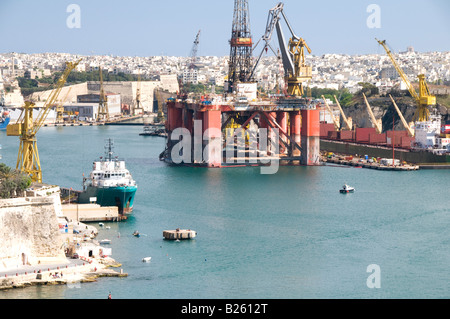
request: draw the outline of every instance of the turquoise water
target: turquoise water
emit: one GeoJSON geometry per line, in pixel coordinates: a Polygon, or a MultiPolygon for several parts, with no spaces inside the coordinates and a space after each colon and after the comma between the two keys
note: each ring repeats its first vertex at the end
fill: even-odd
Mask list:
{"type": "MultiPolygon", "coordinates": [[[[106,138],[114,138],[117,154],[127,160],[127,166],[138,184],[133,215],[125,222],[108,224],[112,229],[99,229],[99,239],[110,238],[113,256],[128,274],[127,278],[101,278],[96,282],[70,286],[33,287],[0,292],[0,298],[36,298],[105,299],[110,291],[114,299],[124,298],[137,299],[147,298],[166,299],[195,298],[262,298],[269,299],[288,298],[450,298],[450,253],[450,217],[449,170],[424,170],[412,172],[395,172],[346,167],[281,167],[275,175],[261,175],[258,167],[217,169],[170,167],[157,159],[164,146],[164,138],[138,136],[143,127],[123,126],[87,127],[42,128],[38,134],[38,143],[42,164],[44,182],[81,190],[82,175],[90,172],[93,160],[103,155],[106,138]],[[196,229],[198,238],[190,241],[172,242],[162,240],[162,230],[178,228],[196,229]],[[380,266],[380,288],[368,288],[366,281],[370,274],[366,269],[372,263],[380,266]],[[345,182],[357,188],[354,194],[341,194],[337,191],[345,182]],[[142,257],[152,256],[151,263],[142,263],[142,257]],[[131,235],[136,230],[143,234],[139,239],[131,235]]],[[[5,163],[15,166],[19,141],[17,137],[6,137],[5,132],[0,132],[1,154],[5,163]]]]}

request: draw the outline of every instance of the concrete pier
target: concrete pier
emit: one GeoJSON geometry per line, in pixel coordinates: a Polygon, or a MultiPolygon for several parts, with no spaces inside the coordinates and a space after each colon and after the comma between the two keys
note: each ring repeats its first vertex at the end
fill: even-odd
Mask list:
{"type": "Polygon", "coordinates": [[[72,204],[62,205],[63,215],[70,220],[74,220],[82,222],[110,221],[116,221],[120,220],[119,210],[117,206],[107,207],[103,207],[97,204],[76,204],[72,204]]]}

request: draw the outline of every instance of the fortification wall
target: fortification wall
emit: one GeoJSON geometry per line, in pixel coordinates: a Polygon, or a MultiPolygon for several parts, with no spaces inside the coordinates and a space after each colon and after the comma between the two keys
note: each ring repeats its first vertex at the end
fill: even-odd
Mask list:
{"type": "Polygon", "coordinates": [[[66,261],[63,246],[63,240],[58,227],[58,222],[55,210],[54,199],[50,198],[34,197],[36,198],[18,198],[14,199],[0,200],[0,270],[4,270],[17,267],[23,265],[36,265],[51,262],[66,261]]]}

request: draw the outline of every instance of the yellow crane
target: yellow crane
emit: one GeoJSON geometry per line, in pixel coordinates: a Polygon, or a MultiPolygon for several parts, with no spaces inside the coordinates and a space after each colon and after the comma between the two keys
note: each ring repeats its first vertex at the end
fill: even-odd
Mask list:
{"type": "Polygon", "coordinates": [[[396,61],[392,53],[389,49],[386,44],[386,40],[381,41],[376,39],[379,44],[383,46],[387,54],[390,58],[394,67],[406,85],[411,95],[415,100],[418,106],[414,118],[417,121],[428,121],[430,118],[428,107],[436,104],[436,97],[430,94],[428,87],[426,83],[424,74],[418,74],[419,84],[419,95],[416,91],[408,79],[406,75],[400,67],[396,61]]]}
{"type": "Polygon", "coordinates": [[[63,106],[65,101],[66,101],[69,94],[71,90],[71,86],[68,90],[68,91],[63,100],[61,100],[59,104],[56,107],[57,116],[56,123],[62,123],[64,122],[64,118],[63,117],[65,112],[64,110],[64,106],[63,106]]]}
{"type": "Polygon", "coordinates": [[[375,127],[378,134],[381,134],[382,130],[382,126],[381,119],[379,119],[377,120],[374,115],[370,105],[364,93],[363,94],[363,95],[367,108],[369,114],[373,125],[375,127]]]}
{"type": "Polygon", "coordinates": [[[26,101],[21,114],[15,124],[11,124],[7,126],[7,136],[20,136],[20,143],[16,167],[16,169],[29,175],[33,182],[42,183],[42,174],[37,144],[36,134],[43,125],[50,111],[54,105],[62,89],[65,84],[70,73],[79,63],[81,59],[75,62],[66,62],[66,68],[57,83],[56,87],[51,93],[48,99],[39,113],[35,120],[33,120],[33,110],[35,107],[34,102],[26,101]]]}
{"type": "Polygon", "coordinates": [[[306,65],[305,51],[305,47],[309,54],[311,54],[311,50],[303,38],[297,39],[293,37],[289,41],[289,45],[290,51],[294,59],[294,73],[290,73],[288,77],[288,94],[295,96],[302,96],[304,93],[303,82],[311,80],[312,76],[312,67],[306,65]]]}
{"type": "Polygon", "coordinates": [[[270,10],[266,26],[266,31],[262,38],[255,44],[254,49],[262,39],[265,43],[260,55],[256,58],[250,78],[252,78],[262,56],[264,52],[270,48],[275,55],[276,53],[270,44],[273,32],[276,30],[282,60],[285,73],[287,80],[287,93],[292,96],[301,97],[304,93],[303,83],[312,79],[312,67],[306,64],[305,49],[308,53],[312,52],[304,39],[296,35],[284,12],[284,4],[280,2],[280,3],[270,10]],[[286,43],[284,34],[281,25],[281,18],[283,18],[292,35],[288,43],[286,43]]]}
{"type": "Polygon", "coordinates": [[[347,129],[350,130],[352,130],[352,118],[350,117],[347,118],[335,94],[334,96],[335,100],[338,107],[340,111],[342,117],[347,129]]]}
{"type": "Polygon", "coordinates": [[[162,100],[160,91],[157,88],[155,91],[157,95],[158,112],[157,117],[157,122],[160,123],[164,123],[165,119],[164,113],[163,110],[163,100],[162,100]]]}
{"type": "Polygon", "coordinates": [[[100,77],[100,91],[99,104],[97,122],[103,122],[109,120],[109,114],[108,105],[103,85],[103,74],[102,69],[103,68],[99,67],[100,77]]]}

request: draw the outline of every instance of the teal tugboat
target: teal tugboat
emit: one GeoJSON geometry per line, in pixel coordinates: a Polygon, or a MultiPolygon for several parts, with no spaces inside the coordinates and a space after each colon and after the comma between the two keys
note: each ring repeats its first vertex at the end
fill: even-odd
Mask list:
{"type": "Polygon", "coordinates": [[[101,206],[118,206],[120,214],[132,213],[133,204],[137,186],[130,173],[126,168],[124,160],[120,160],[113,154],[113,141],[109,138],[106,147],[106,157],[94,162],[93,169],[88,178],[83,178],[83,191],[80,193],[78,203],[90,203],[95,202],[101,206]]]}

